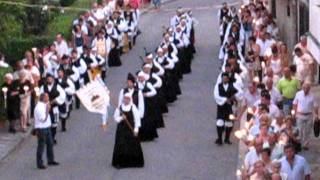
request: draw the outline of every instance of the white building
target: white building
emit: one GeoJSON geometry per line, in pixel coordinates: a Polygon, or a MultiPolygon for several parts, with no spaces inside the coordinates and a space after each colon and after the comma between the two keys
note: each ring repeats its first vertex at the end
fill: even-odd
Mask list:
{"type": "MultiPolygon", "coordinates": [[[[320,0],[309,0],[309,24],[308,43],[308,47],[313,56],[317,62],[317,63],[319,67],[320,61],[320,0]]],[[[320,79],[318,74],[318,83],[320,79]]]]}

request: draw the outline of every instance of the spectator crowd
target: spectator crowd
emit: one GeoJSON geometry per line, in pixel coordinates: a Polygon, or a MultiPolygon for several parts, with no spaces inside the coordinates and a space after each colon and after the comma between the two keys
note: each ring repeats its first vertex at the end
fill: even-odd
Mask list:
{"type": "Polygon", "coordinates": [[[223,3],[223,7],[219,11],[219,15],[221,47],[219,55],[221,62],[221,72],[215,85],[214,96],[218,106],[216,123],[218,135],[216,142],[219,146],[232,143],[229,138],[235,122],[239,121],[243,126],[234,132],[235,136],[245,144],[247,150],[243,162],[242,169],[236,173],[241,179],[264,180],[270,179],[275,180],[302,180],[311,178],[311,172],[308,162],[301,154],[302,150],[307,154],[313,133],[313,123],[319,121],[318,100],[311,90],[314,80],[316,63],[308,49],[306,36],[302,36],[294,48],[293,53],[289,52],[287,45],[280,40],[278,27],[264,0],[251,0],[248,4],[243,5],[238,10],[234,7],[229,7],[227,3],[223,3]]]}

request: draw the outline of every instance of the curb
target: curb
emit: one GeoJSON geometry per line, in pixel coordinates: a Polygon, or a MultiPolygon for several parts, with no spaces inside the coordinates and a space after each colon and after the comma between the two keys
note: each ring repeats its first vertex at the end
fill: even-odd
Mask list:
{"type": "MultiPolygon", "coordinates": [[[[22,145],[31,135],[32,128],[29,128],[26,133],[22,134],[21,137],[16,138],[18,139],[15,145],[13,145],[11,149],[9,149],[7,153],[0,156],[0,165],[2,164],[4,160],[6,160],[9,156],[10,155],[14,152],[20,147],[22,146],[22,145]]],[[[17,136],[17,134],[14,135],[17,136]]],[[[21,132],[16,132],[19,133],[21,132]]]]}

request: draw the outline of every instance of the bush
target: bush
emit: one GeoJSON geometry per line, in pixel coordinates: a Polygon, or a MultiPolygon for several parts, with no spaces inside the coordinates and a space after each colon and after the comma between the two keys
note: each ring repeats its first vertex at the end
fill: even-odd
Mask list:
{"type": "Polygon", "coordinates": [[[11,65],[14,65],[16,62],[17,61],[22,59],[26,50],[31,50],[32,47],[36,47],[41,48],[47,45],[49,45],[53,42],[53,38],[48,37],[34,36],[30,36],[32,37],[24,38],[13,38],[8,41],[7,48],[5,52],[4,53],[6,57],[7,62],[11,65]]]}
{"type": "Polygon", "coordinates": [[[76,0],[60,0],[60,5],[64,7],[72,5],[76,0]]]}

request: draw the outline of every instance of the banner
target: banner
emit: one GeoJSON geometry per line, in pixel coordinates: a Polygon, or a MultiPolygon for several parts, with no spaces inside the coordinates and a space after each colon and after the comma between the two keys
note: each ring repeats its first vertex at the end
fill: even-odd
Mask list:
{"type": "Polygon", "coordinates": [[[90,112],[102,114],[107,114],[107,109],[109,105],[110,101],[110,98],[108,89],[104,83],[100,80],[100,81],[96,79],[97,80],[92,81],[78,90],[76,93],[77,97],[78,97],[85,108],[90,112]]]}

